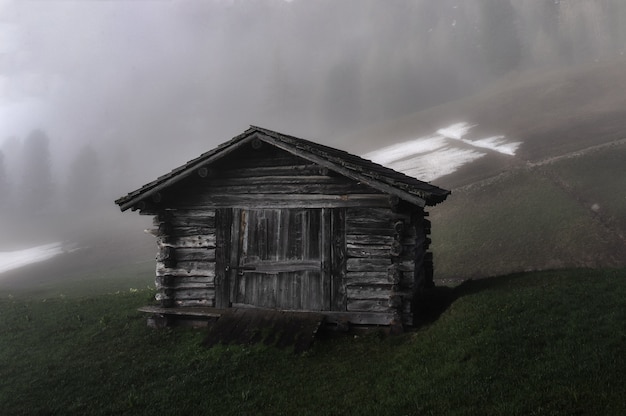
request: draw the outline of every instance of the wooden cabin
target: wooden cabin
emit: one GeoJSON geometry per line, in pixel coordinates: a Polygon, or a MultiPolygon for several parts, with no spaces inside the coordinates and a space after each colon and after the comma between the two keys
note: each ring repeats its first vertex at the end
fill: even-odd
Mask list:
{"type": "Polygon", "coordinates": [[[258,127],[252,127],[240,135],[116,201],[122,211],[130,209],[144,215],[153,215],[158,247],[156,274],[156,299],[161,305],[145,310],[173,316],[214,316],[211,311],[242,307],[314,312],[323,314],[328,323],[371,325],[412,325],[416,309],[416,293],[433,283],[432,253],[428,253],[430,225],[425,208],[443,202],[450,192],[346,152],[258,127]]]}

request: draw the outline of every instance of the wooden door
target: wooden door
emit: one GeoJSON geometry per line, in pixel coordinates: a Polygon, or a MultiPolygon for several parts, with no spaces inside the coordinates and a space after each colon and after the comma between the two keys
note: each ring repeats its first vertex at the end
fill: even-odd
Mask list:
{"type": "Polygon", "coordinates": [[[330,211],[323,209],[233,209],[232,218],[230,259],[227,273],[230,287],[230,299],[232,306],[251,306],[277,309],[300,310],[330,310],[330,274],[328,269],[330,252],[329,236],[330,226],[330,211]]]}

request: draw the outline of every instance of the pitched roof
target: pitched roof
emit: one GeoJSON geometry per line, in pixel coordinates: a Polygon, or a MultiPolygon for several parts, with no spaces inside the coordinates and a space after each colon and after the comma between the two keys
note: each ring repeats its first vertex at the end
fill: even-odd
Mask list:
{"type": "Polygon", "coordinates": [[[146,198],[175,184],[194,173],[198,168],[208,166],[255,139],[257,139],[326,168],[339,174],[367,185],[381,192],[396,196],[401,199],[420,206],[429,205],[435,205],[445,200],[451,191],[443,189],[344,151],[266,129],[254,126],[250,126],[245,132],[209,151],[119,199],[114,202],[124,211],[146,198]]]}

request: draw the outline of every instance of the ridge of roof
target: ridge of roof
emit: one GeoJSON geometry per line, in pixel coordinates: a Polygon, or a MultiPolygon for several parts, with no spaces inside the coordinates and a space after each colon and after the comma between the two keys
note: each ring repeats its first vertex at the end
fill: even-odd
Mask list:
{"type": "Polygon", "coordinates": [[[428,205],[435,205],[445,200],[451,192],[342,150],[256,126],[251,125],[247,130],[231,139],[191,160],[141,187],[114,201],[124,211],[143,199],[155,193],[176,183],[192,174],[195,168],[208,164],[225,156],[250,141],[254,137],[294,154],[326,167],[349,178],[362,182],[384,192],[394,194],[401,198],[421,206],[428,205]]]}

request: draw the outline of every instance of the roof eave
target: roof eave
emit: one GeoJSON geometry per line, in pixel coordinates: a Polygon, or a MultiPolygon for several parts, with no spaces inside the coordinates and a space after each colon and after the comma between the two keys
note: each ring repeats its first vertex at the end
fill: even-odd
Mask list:
{"type": "Polygon", "coordinates": [[[200,157],[189,162],[185,168],[179,172],[175,170],[164,176],[172,175],[162,181],[154,184],[154,186],[147,188],[150,184],[144,186],[146,189],[133,195],[135,191],[115,201],[116,204],[119,205],[122,212],[128,210],[141,201],[144,200],[192,175],[198,168],[208,165],[234,151],[246,144],[258,136],[258,133],[248,130],[245,133],[233,139],[229,145],[223,148],[207,157],[200,157]]]}

